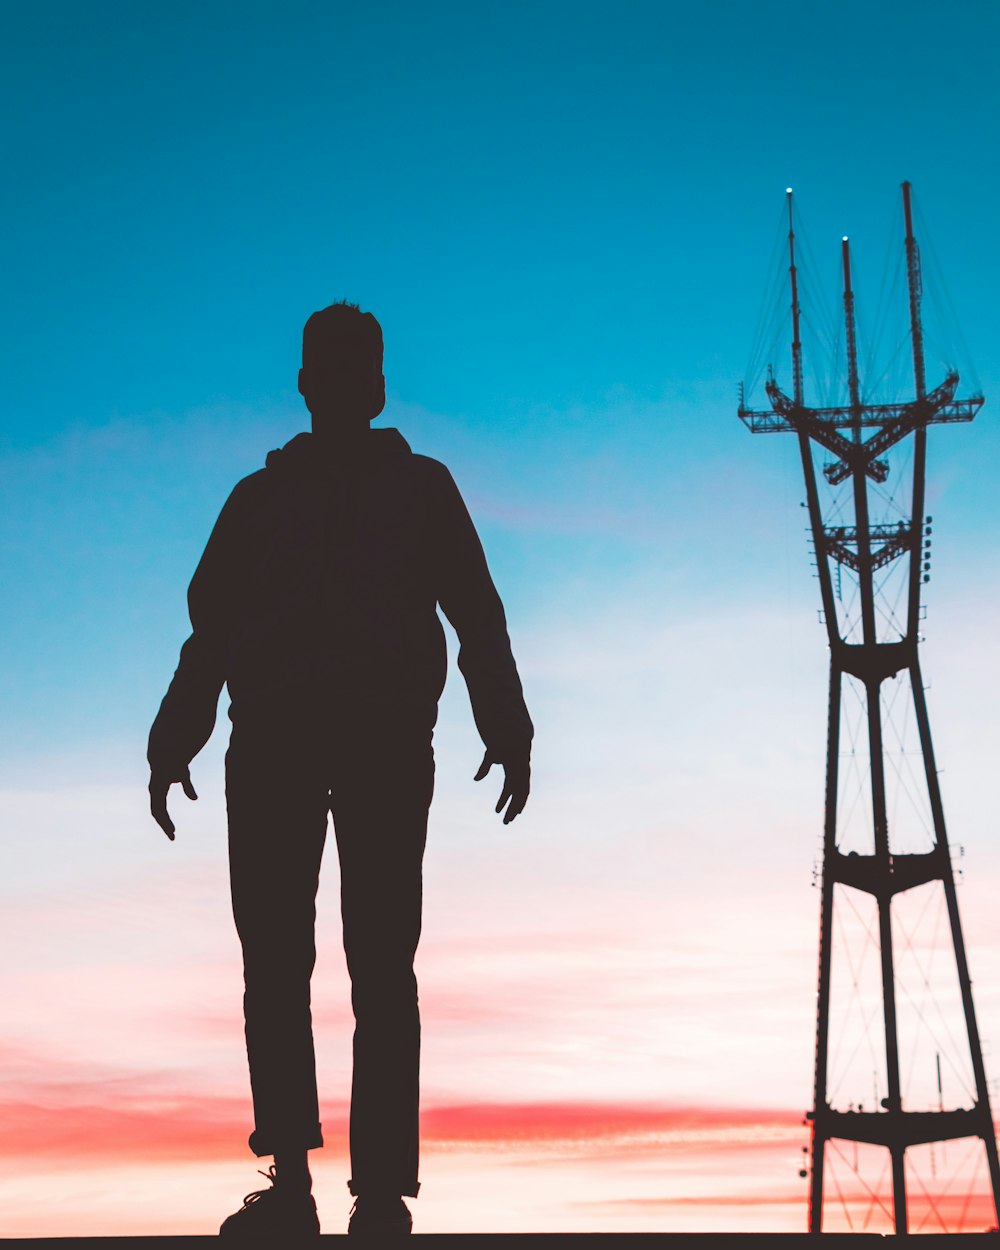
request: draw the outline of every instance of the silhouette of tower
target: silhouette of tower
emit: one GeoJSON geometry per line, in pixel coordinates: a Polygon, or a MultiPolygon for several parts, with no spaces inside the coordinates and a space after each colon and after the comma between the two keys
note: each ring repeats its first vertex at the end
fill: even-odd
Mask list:
{"type": "Polygon", "coordinates": [[[823,842],[814,1104],[811,1113],[810,1232],[823,1229],[824,1166],[831,1139],[886,1148],[891,1165],[892,1217],[896,1233],[908,1232],[906,1149],[963,1137],[983,1139],[995,1211],[1000,1193],[1000,1167],[959,912],[918,650],[922,584],[928,580],[931,518],[924,515],[927,426],[973,419],[984,397],[956,398],[959,376],[953,369],[935,389],[926,389],[920,255],[913,230],[910,183],[902,183],[903,213],[914,397],[906,402],[873,404],[862,402],[849,240],[842,241],[844,335],[848,402],[840,407],[808,407],[804,398],[799,287],[791,188],[787,192],[793,386],[791,397],[780,389],[769,366],[766,388],[771,410],[751,411],[741,383],[739,416],[754,433],[787,431],[797,436],[830,658],[825,807],[823,842]],[[946,1110],[942,1098],[934,1109],[908,1107],[901,1080],[893,915],[902,893],[936,882],[943,891],[971,1063],[970,1106],[946,1110]],[[875,1107],[833,1108],[828,1085],[834,906],[845,886],[874,899],[872,932],[879,954],[886,1096],[877,1091],[875,1107]],[[906,702],[916,730],[920,762],[916,770],[928,811],[928,850],[902,850],[890,825],[884,735],[887,683],[893,683],[894,698],[906,702]],[[843,700],[849,683],[857,697],[866,764],[867,852],[847,851],[838,838],[838,772],[843,754],[843,700]],[[889,519],[877,519],[891,451],[905,472],[903,509],[889,519]],[[842,484],[836,515],[824,515],[823,499],[842,484]],[[891,569],[895,578],[893,604],[886,602],[886,578],[891,569]],[[841,578],[851,582],[850,606],[845,606],[841,578]],[[813,455],[827,453],[820,480],[813,455]]]}

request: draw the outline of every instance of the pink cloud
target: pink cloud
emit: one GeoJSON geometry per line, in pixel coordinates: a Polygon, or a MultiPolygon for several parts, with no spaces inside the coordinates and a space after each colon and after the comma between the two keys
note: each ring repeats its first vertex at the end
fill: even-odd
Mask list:
{"type": "Polygon", "coordinates": [[[787,1111],[763,1111],[756,1109],[669,1107],[655,1108],[627,1103],[583,1102],[458,1104],[427,1109],[422,1114],[422,1129],[431,1142],[502,1142],[519,1141],[535,1143],[572,1140],[596,1142],[607,1138],[648,1136],[697,1138],[704,1135],[718,1142],[723,1132],[736,1132],[745,1142],[771,1130],[787,1130],[797,1125],[802,1117],[787,1111]]]}
{"type": "MultiPolygon", "coordinates": [[[[138,1151],[156,1156],[228,1154],[247,1135],[250,1111],[249,1098],[214,1095],[194,1098],[173,1092],[158,1080],[81,1079],[71,1083],[36,1083],[0,1106],[0,1156],[46,1155],[129,1156],[138,1151]]],[[[531,1102],[527,1103],[475,1103],[424,1107],[421,1118],[423,1139],[427,1146],[517,1143],[538,1146],[554,1142],[599,1142],[615,1138],[682,1140],[687,1147],[709,1141],[717,1147],[729,1141],[763,1144],[777,1132],[782,1139],[795,1130],[800,1119],[792,1112],[749,1109],[646,1107],[625,1103],[531,1102]]],[[[336,1133],[346,1126],[347,1104],[323,1100],[323,1120],[336,1133]]]]}
{"type": "Polygon", "coordinates": [[[246,1138],[247,1104],[226,1106],[219,1100],[211,1107],[178,1104],[173,1107],[159,1109],[84,1103],[62,1107],[41,1106],[31,1102],[7,1102],[0,1105],[0,1157],[16,1160],[33,1160],[53,1168],[72,1169],[133,1162],[140,1158],[145,1162],[231,1156],[241,1137],[246,1138]]]}
{"type": "MultiPolygon", "coordinates": [[[[554,1227],[606,1227],[609,1219],[625,1228],[657,1215],[686,1228],[741,1227],[760,1227],[769,1207],[774,1213],[773,1228],[805,1227],[806,1189],[790,1180],[805,1135],[799,1113],[779,1108],[634,1105],[626,1102],[554,1102],[433,1104],[422,1113],[422,1132],[428,1172],[443,1180],[453,1165],[466,1180],[477,1174],[496,1187],[503,1170],[519,1166],[537,1191],[548,1175],[554,1206],[546,1217],[554,1227]]],[[[195,1099],[176,1095],[156,1079],[147,1082],[80,1080],[72,1085],[42,1084],[0,1106],[0,1157],[25,1178],[25,1195],[44,1193],[46,1178],[58,1174],[61,1183],[99,1168],[105,1177],[145,1172],[150,1193],[174,1184],[173,1175],[192,1168],[240,1167],[250,1116],[249,1099],[217,1096],[195,1099]]],[[[992,1226],[994,1216],[988,1194],[967,1185],[954,1195],[939,1188],[910,1195],[913,1227],[972,1231],[992,1226]]],[[[829,1229],[855,1227],[881,1228],[885,1220],[859,1184],[841,1184],[842,1201],[831,1191],[826,1215],[829,1229]]],[[[347,1105],[324,1103],[323,1115],[332,1164],[346,1142],[347,1105]]],[[[21,1236],[46,1235],[52,1220],[42,1205],[18,1210],[15,1191],[10,1215],[21,1236]]],[[[90,1214],[103,1227],[114,1227],[114,1186],[90,1214]]],[[[206,1221],[211,1215],[212,1194],[206,1190],[206,1221]]]]}
{"type": "Polygon", "coordinates": [[[659,1197],[637,1197],[602,1200],[590,1200],[580,1205],[611,1211],[616,1210],[644,1212],[666,1211],[678,1207],[699,1207],[711,1209],[726,1207],[745,1208],[773,1206],[803,1206],[805,1201],[801,1191],[773,1194],[752,1194],[742,1193],[724,1194],[714,1193],[707,1197],[699,1197],[683,1195],[659,1197]]]}

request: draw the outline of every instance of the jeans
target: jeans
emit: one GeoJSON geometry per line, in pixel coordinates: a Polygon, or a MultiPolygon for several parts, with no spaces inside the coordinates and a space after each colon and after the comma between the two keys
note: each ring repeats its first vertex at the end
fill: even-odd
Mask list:
{"type": "Polygon", "coordinates": [[[417,1194],[420,1024],[413,961],[421,929],[422,863],[434,774],[430,727],[401,725],[372,715],[330,717],[297,711],[237,720],[227,756],[226,779],[233,912],[244,956],[246,1037],[255,1119],[249,1146],[258,1156],[322,1146],[310,1004],[310,981],[315,961],[315,903],[328,816],[332,812],[340,863],[343,931],[355,1021],[350,1129],[351,1193],[417,1194]]]}

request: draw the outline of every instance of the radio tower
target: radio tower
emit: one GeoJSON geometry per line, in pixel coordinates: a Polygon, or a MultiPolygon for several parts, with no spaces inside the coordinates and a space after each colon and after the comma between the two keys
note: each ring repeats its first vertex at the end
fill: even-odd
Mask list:
{"type": "Polygon", "coordinates": [[[739,415],[753,433],[786,431],[797,435],[830,657],[828,731],[822,873],[814,1104],[811,1113],[810,1232],[822,1232],[825,1156],[831,1138],[883,1147],[890,1153],[895,1233],[909,1231],[904,1154],[908,1147],[976,1136],[984,1142],[995,1211],[1000,1209],[1000,1168],[918,653],[921,585],[927,580],[928,517],[924,517],[927,426],[972,420],[984,402],[981,395],[957,399],[958,374],[952,370],[935,390],[926,390],[919,251],[913,231],[910,183],[902,183],[914,398],[908,402],[866,405],[861,398],[849,241],[842,242],[843,302],[849,403],[841,407],[810,407],[805,405],[798,283],[791,189],[787,192],[793,395],[782,392],[769,369],[766,391],[771,410],[749,410],[741,385],[739,415]],[[896,895],[934,881],[943,887],[975,1086],[973,1106],[954,1110],[906,1109],[901,1088],[891,906],[896,895]],[[828,1090],[831,972],[835,891],[844,885],[872,896],[877,909],[887,1093],[872,1110],[832,1108],[828,1090]],[[900,853],[888,821],[882,697],[882,684],[899,674],[907,684],[916,726],[933,834],[932,849],[925,853],[900,853]],[[872,854],[845,853],[838,844],[838,768],[841,750],[841,701],[846,679],[855,678],[864,703],[870,773],[872,854]],[[910,515],[889,525],[870,521],[871,485],[886,481],[888,450],[912,438],[912,484],[906,483],[910,515]],[[821,468],[827,483],[848,485],[847,506],[833,526],[823,519],[813,446],[831,457],[821,468]],[[879,609],[884,577],[874,575],[898,560],[906,579],[901,619],[879,609]],[[856,581],[860,614],[852,624],[838,618],[836,590],[846,572],[856,581]]]}

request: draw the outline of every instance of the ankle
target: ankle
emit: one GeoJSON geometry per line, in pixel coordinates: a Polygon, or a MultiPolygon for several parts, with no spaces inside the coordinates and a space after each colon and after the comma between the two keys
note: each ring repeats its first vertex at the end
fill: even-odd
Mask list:
{"type": "Polygon", "coordinates": [[[284,1189],[307,1193],[311,1192],[312,1180],[308,1165],[308,1157],[306,1151],[294,1151],[289,1153],[280,1152],[275,1154],[275,1183],[284,1189]]]}
{"type": "Polygon", "coordinates": [[[366,1190],[363,1195],[358,1196],[359,1205],[378,1210],[396,1210],[405,1206],[402,1197],[397,1193],[390,1191],[381,1191],[377,1190],[371,1191],[366,1190]]]}

